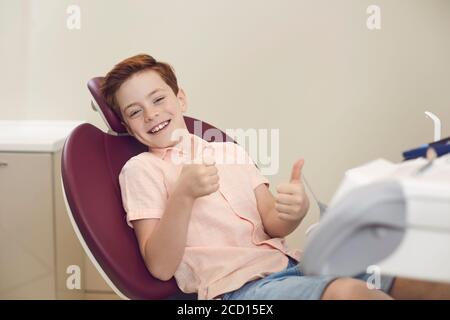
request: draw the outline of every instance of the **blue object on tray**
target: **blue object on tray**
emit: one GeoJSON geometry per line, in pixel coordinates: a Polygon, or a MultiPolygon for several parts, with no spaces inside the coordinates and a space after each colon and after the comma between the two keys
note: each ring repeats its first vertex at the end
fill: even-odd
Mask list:
{"type": "Polygon", "coordinates": [[[450,152],[450,137],[448,137],[441,140],[431,143],[422,145],[417,148],[403,152],[404,161],[405,160],[409,160],[414,159],[420,157],[426,157],[426,153],[428,149],[428,148],[432,147],[436,152],[437,156],[439,157],[446,154],[450,152]]]}

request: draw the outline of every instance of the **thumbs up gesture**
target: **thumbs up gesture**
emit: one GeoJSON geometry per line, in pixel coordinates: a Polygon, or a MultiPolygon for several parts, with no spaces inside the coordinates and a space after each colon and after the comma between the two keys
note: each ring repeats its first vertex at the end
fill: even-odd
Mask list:
{"type": "Polygon", "coordinates": [[[309,200],[306,194],[304,186],[301,180],[302,171],[304,163],[304,159],[300,159],[293,164],[290,181],[291,182],[278,185],[277,190],[277,194],[275,197],[276,202],[275,207],[279,214],[280,219],[291,221],[296,220],[301,220],[306,214],[309,208],[309,200]]]}
{"type": "Polygon", "coordinates": [[[191,141],[190,161],[183,165],[180,175],[177,181],[177,191],[184,195],[194,199],[205,196],[215,192],[219,189],[219,179],[218,170],[215,165],[215,161],[212,155],[209,154],[211,150],[205,148],[202,155],[196,155],[193,138],[191,141]]]}

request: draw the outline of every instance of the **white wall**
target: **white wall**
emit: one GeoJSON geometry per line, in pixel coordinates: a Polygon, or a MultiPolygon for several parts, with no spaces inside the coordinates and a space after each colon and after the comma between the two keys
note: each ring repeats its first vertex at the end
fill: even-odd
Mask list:
{"type": "MultiPolygon", "coordinates": [[[[213,0],[165,1],[47,0],[15,2],[0,0],[1,36],[1,67],[9,76],[1,79],[1,119],[83,119],[104,128],[98,115],[90,109],[86,83],[91,77],[105,74],[116,62],[134,54],[145,52],[173,65],[178,75],[180,84],[187,90],[190,106],[189,115],[200,118],[222,128],[280,128],[280,170],[278,175],[269,177],[273,186],[289,178],[292,163],[299,155],[306,158],[305,173],[317,195],[326,202],[330,199],[346,169],[377,157],[383,157],[396,161],[401,160],[401,151],[433,139],[432,122],[424,117],[424,111],[431,111],[440,117],[443,123],[443,136],[450,135],[450,2],[446,0],[385,0],[305,1],[213,0]],[[371,3],[381,6],[382,30],[371,31],[366,28],[366,9],[371,3]],[[81,7],[81,30],[66,29],[67,6],[75,3],[81,7]],[[28,79],[28,86],[23,85],[22,79],[28,79]],[[12,62],[18,56],[20,62],[12,62]]],[[[293,245],[303,242],[304,226],[288,239],[293,245]]],[[[309,219],[314,220],[318,212],[315,207],[309,219]]]]}
{"type": "Polygon", "coordinates": [[[27,82],[28,52],[29,36],[29,6],[25,0],[12,1],[0,0],[0,68],[1,72],[0,81],[0,119],[17,118],[22,118],[26,117],[26,100],[25,98],[27,82]]]}

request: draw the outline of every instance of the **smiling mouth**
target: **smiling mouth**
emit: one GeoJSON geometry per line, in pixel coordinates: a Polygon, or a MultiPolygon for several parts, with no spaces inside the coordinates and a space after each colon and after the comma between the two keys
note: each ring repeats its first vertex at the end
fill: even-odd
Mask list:
{"type": "Polygon", "coordinates": [[[155,126],[148,131],[148,133],[153,134],[155,134],[159,132],[165,128],[166,127],[167,127],[171,120],[169,119],[155,126]]]}

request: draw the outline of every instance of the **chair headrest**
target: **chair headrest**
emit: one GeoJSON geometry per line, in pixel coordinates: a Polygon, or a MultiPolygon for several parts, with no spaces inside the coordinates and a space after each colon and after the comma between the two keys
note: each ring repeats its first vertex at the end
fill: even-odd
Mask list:
{"type": "Polygon", "coordinates": [[[127,131],[125,127],[122,123],[120,119],[112,110],[108,105],[101,91],[101,87],[104,77],[96,77],[91,79],[88,83],[88,88],[92,95],[94,100],[93,101],[95,109],[99,112],[110,130],[118,134],[127,134],[127,131]]]}

